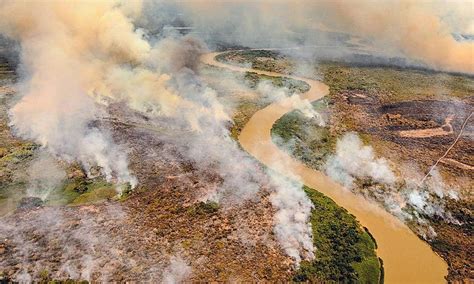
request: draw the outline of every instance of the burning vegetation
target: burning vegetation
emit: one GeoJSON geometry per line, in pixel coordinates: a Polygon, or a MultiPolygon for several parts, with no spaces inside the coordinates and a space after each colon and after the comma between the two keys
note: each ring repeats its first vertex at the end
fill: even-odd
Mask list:
{"type": "MultiPolygon", "coordinates": [[[[315,121],[296,111],[281,118],[273,127],[274,141],[313,168],[325,170],[337,180],[371,199],[377,199],[395,214],[404,219],[446,259],[450,265],[449,279],[454,280],[470,278],[470,261],[464,250],[458,248],[471,247],[472,201],[472,153],[472,114],[473,106],[471,93],[472,81],[470,77],[413,70],[403,70],[346,65],[329,62],[321,62],[314,73],[319,74],[330,87],[330,96],[313,104],[314,108],[328,118],[329,127],[322,127],[315,121]],[[357,164],[364,160],[363,156],[356,158],[356,152],[370,150],[362,144],[371,145],[375,155],[384,157],[386,161],[371,159],[379,174],[364,173],[357,164]],[[440,85],[449,87],[452,92],[434,93],[432,82],[438,78],[444,80],[440,85]],[[411,192],[392,199],[390,191],[403,192],[407,186],[412,187],[411,192]],[[425,173],[446,153],[424,183],[420,184],[425,173]],[[359,137],[346,135],[351,132],[357,131],[359,137]],[[405,180],[395,182],[395,175],[397,180],[404,177],[405,180]],[[345,163],[355,169],[346,168],[345,163]],[[376,180],[380,176],[385,180],[376,180]],[[357,162],[349,160],[355,158],[357,162]]],[[[286,73],[292,72],[291,58],[285,58],[286,73]]],[[[370,163],[361,167],[370,170],[370,163]]],[[[230,54],[226,60],[234,60],[230,54]]],[[[249,56],[249,62],[256,60],[249,56]]]]}
{"type": "Polygon", "coordinates": [[[323,172],[347,188],[377,202],[406,223],[450,264],[448,280],[471,279],[472,264],[468,254],[472,245],[472,182],[473,178],[472,101],[472,73],[472,43],[450,35],[448,24],[437,17],[441,7],[423,7],[412,1],[375,5],[362,0],[360,10],[345,2],[278,1],[272,4],[265,1],[216,3],[212,1],[118,1],[24,2],[0,0],[0,281],[33,282],[214,282],[296,281],[384,283],[383,260],[377,257],[377,241],[350,213],[316,190],[303,185],[297,177],[287,178],[265,167],[242,149],[237,139],[252,115],[266,106],[283,101],[296,111],[283,116],[272,128],[274,142],[308,165],[323,172]],[[308,92],[312,86],[291,75],[322,79],[330,88],[329,96],[313,104],[299,95],[308,92]],[[231,62],[238,71],[201,64],[218,49],[231,51],[217,55],[216,62],[231,62]],[[387,9],[400,9],[401,17],[382,17],[387,9]],[[278,73],[260,74],[242,71],[249,67],[278,73]],[[417,183],[434,163],[438,163],[425,182],[417,183]],[[256,50],[269,42],[282,50],[256,50]],[[427,29],[418,29],[419,19],[426,20],[427,29]],[[378,20],[377,26],[362,19],[378,20]]]}

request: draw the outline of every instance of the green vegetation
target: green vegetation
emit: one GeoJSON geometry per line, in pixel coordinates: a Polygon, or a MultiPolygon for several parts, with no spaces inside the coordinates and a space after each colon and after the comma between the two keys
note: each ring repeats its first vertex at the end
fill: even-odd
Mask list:
{"type": "Polygon", "coordinates": [[[242,59],[242,62],[251,62],[255,61],[256,58],[263,57],[270,58],[274,60],[278,59],[282,59],[285,58],[276,51],[272,50],[242,50],[240,51],[231,51],[219,54],[220,55],[216,56],[216,60],[220,61],[224,61],[237,57],[242,59]]]}
{"type": "Polygon", "coordinates": [[[52,191],[48,198],[45,202],[48,205],[61,205],[72,204],[76,205],[79,204],[96,202],[111,197],[105,193],[109,188],[112,193],[112,189],[116,196],[117,193],[113,189],[112,185],[105,182],[101,180],[95,181],[91,180],[87,181],[86,179],[80,180],[67,180],[64,184],[57,188],[52,190],[52,191]]]}
{"type": "MultiPolygon", "coordinates": [[[[26,190],[27,185],[26,168],[32,159],[38,146],[38,145],[32,143],[21,141],[15,141],[11,142],[8,137],[0,141],[0,217],[15,209],[19,203],[26,190]]],[[[3,125],[2,121],[0,121],[0,125],[3,125]]]]}
{"type": "Polygon", "coordinates": [[[278,77],[263,75],[251,72],[246,72],[244,79],[245,79],[247,85],[251,88],[256,88],[259,82],[265,81],[269,81],[276,87],[280,88],[284,87],[289,89],[290,93],[294,93],[296,92],[300,93],[304,93],[309,90],[310,86],[306,82],[292,79],[285,77],[278,77]]]}
{"type": "Polygon", "coordinates": [[[219,204],[217,202],[211,201],[204,202],[200,202],[195,204],[188,209],[188,214],[192,215],[196,215],[213,214],[217,212],[219,208],[219,204]]]}
{"type": "MultiPolygon", "coordinates": [[[[282,148],[287,150],[293,155],[304,162],[312,168],[319,169],[324,163],[328,156],[335,150],[336,138],[330,134],[329,128],[320,126],[313,120],[304,116],[300,111],[296,110],[281,117],[274,125],[272,129],[272,134],[274,142],[282,148]]],[[[313,103],[314,108],[319,111],[323,110],[326,105],[325,99],[313,103]]]]}
{"type": "MultiPolygon", "coordinates": [[[[118,195],[114,184],[112,184],[101,180],[91,182],[86,185],[87,188],[85,192],[81,193],[75,198],[70,203],[74,205],[94,203],[113,198],[118,195]]],[[[71,194],[71,189],[75,190],[70,187],[66,186],[64,193],[71,194]]]]}
{"type": "Polygon", "coordinates": [[[216,60],[221,61],[232,61],[237,64],[244,65],[250,63],[252,68],[260,70],[281,72],[287,70],[293,69],[294,63],[287,59],[277,51],[265,50],[245,50],[243,51],[232,51],[220,54],[216,58],[216,60]]]}
{"type": "MultiPolygon", "coordinates": [[[[43,284],[86,284],[90,283],[86,280],[75,280],[71,279],[61,280],[57,280],[52,278],[51,275],[47,269],[42,269],[37,275],[38,280],[34,282],[36,283],[43,284]]],[[[11,279],[6,276],[0,270],[0,283],[16,283],[18,282],[13,282],[13,279],[11,279]]]]}
{"type": "MultiPolygon", "coordinates": [[[[319,62],[316,73],[321,75],[324,81],[330,88],[330,95],[334,95],[346,90],[360,90],[380,97],[383,103],[387,102],[391,103],[416,99],[434,99],[443,96],[455,97],[461,99],[469,97],[474,91],[474,77],[457,74],[450,74],[426,70],[404,69],[393,67],[365,66],[355,66],[343,63],[331,62],[319,62]]],[[[249,50],[245,51],[233,51],[218,55],[216,59],[220,61],[232,61],[238,64],[251,64],[256,69],[285,73],[290,73],[295,69],[296,61],[286,57],[276,51],[260,50],[249,50]]]]}
{"type": "Polygon", "coordinates": [[[45,283],[49,282],[50,276],[50,274],[48,270],[45,269],[43,270],[39,273],[40,282],[47,282],[45,283]]]}
{"type": "Polygon", "coordinates": [[[306,261],[302,262],[300,268],[294,276],[294,281],[299,281],[345,283],[378,283],[381,276],[381,266],[375,252],[376,245],[371,236],[362,228],[353,215],[349,214],[344,208],[340,207],[330,199],[315,190],[305,187],[305,191],[314,205],[311,216],[311,221],[313,233],[313,241],[315,248],[315,260],[310,262],[306,261]]]}
{"type": "Polygon", "coordinates": [[[434,99],[440,96],[446,96],[460,98],[465,98],[471,95],[474,91],[474,78],[466,76],[409,69],[398,69],[387,67],[364,67],[350,66],[339,63],[324,63],[319,66],[319,72],[323,75],[324,81],[330,88],[330,94],[335,95],[343,91],[350,90],[358,90],[363,91],[381,98],[383,103],[392,103],[401,101],[417,99],[434,99]]]}
{"type": "MultiPolygon", "coordinates": [[[[39,281],[38,279],[37,283],[44,284],[87,284],[90,283],[86,280],[75,280],[71,279],[61,280],[57,280],[52,278],[51,275],[48,270],[44,269],[45,270],[40,271],[38,275],[39,281]]],[[[1,277],[0,279],[0,283],[2,281],[1,277]]]]}
{"type": "MultiPolygon", "coordinates": [[[[61,185],[56,188],[53,188],[44,203],[46,205],[52,206],[63,205],[74,205],[87,204],[99,202],[117,197],[116,185],[107,182],[102,178],[90,179],[84,178],[68,179],[61,185]]],[[[12,210],[14,210],[19,203],[26,195],[27,181],[16,181],[7,184],[6,186],[0,188],[0,204],[3,210],[0,211],[0,215],[5,214],[12,210]]]]}
{"type": "Polygon", "coordinates": [[[0,148],[0,167],[2,168],[6,167],[10,163],[17,163],[26,159],[33,156],[34,152],[39,146],[35,144],[26,142],[27,143],[20,143],[17,145],[7,148],[4,147],[0,148]]]}

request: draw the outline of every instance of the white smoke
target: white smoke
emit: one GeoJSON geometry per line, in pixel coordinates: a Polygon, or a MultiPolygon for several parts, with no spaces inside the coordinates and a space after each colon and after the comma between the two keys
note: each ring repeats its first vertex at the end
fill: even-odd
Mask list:
{"type": "Polygon", "coordinates": [[[268,47],[293,47],[297,45],[313,46],[316,57],[322,54],[334,54],[338,59],[348,50],[344,48],[350,46],[349,38],[360,37],[371,44],[362,48],[383,56],[397,56],[407,58],[413,62],[422,62],[436,69],[473,73],[472,55],[474,46],[472,42],[459,42],[451,34],[460,31],[468,32],[472,30],[471,3],[467,1],[459,1],[461,5],[453,5],[452,1],[420,1],[409,0],[395,1],[378,1],[377,5],[368,0],[358,1],[315,1],[311,0],[293,1],[284,0],[274,1],[226,1],[191,0],[187,1],[166,1],[154,9],[165,9],[171,7],[176,14],[182,13],[181,21],[194,28],[196,32],[211,42],[225,42],[257,48],[268,47]],[[396,13],[387,13],[387,11],[396,11],[396,13]],[[426,28],[419,29],[420,24],[426,28]]]}
{"type": "Polygon", "coordinates": [[[38,197],[45,201],[51,193],[53,191],[62,184],[66,177],[65,171],[58,164],[52,157],[45,153],[40,153],[39,157],[33,160],[28,170],[29,180],[30,183],[27,189],[27,196],[38,197]]]}
{"type": "Polygon", "coordinates": [[[408,211],[412,208],[415,212],[415,214],[409,215],[404,213],[399,216],[403,219],[410,220],[414,218],[421,223],[425,223],[424,216],[433,217],[437,216],[448,222],[457,224],[460,222],[452,217],[451,213],[445,210],[445,202],[446,198],[455,200],[459,199],[458,191],[456,189],[447,187],[437,169],[436,169],[431,172],[429,177],[425,180],[423,184],[418,184],[422,177],[422,175],[414,171],[410,175],[406,174],[403,176],[404,180],[404,184],[398,193],[394,188],[390,190],[392,195],[396,194],[400,196],[397,198],[386,199],[385,203],[396,212],[408,211]],[[393,202],[397,200],[399,202],[393,202]]]}
{"type": "Polygon", "coordinates": [[[181,283],[186,282],[186,279],[190,276],[192,272],[192,268],[188,264],[186,261],[179,256],[172,256],[169,264],[164,271],[163,275],[162,284],[170,284],[181,283]]]}
{"type": "Polygon", "coordinates": [[[425,184],[430,190],[432,192],[438,197],[441,198],[448,197],[452,199],[458,199],[459,195],[458,190],[451,188],[447,188],[446,184],[445,184],[441,175],[438,170],[438,169],[435,168],[434,170],[430,172],[430,174],[429,179],[425,180],[425,184]]]}
{"type": "MultiPolygon", "coordinates": [[[[62,13],[68,13],[65,3],[24,3],[7,1],[2,3],[0,31],[21,42],[21,58],[26,75],[22,78],[20,89],[22,98],[10,111],[10,124],[16,133],[24,138],[34,140],[54,154],[68,161],[79,160],[87,170],[94,165],[99,165],[108,180],[114,179],[121,184],[127,182],[135,187],[136,179],[130,174],[124,149],[115,145],[107,133],[91,125],[101,111],[90,95],[94,90],[91,80],[99,68],[100,56],[107,52],[112,56],[126,51],[130,48],[135,48],[142,56],[143,46],[134,45],[140,35],[132,30],[128,21],[119,9],[113,9],[110,3],[104,3],[89,7],[80,3],[73,4],[77,9],[76,16],[64,17],[62,13]],[[96,22],[100,19],[93,20],[82,13],[103,13],[103,24],[107,24],[107,20],[114,21],[118,19],[116,29],[106,31],[96,22]],[[104,33],[99,35],[97,41],[89,37],[93,32],[104,33]],[[117,36],[116,31],[123,27],[125,37],[117,36]],[[31,17],[27,16],[32,9],[36,11],[31,17]],[[112,52],[111,45],[118,45],[112,52]],[[99,49],[95,44],[101,45],[99,49]],[[94,56],[92,51],[97,51],[94,56]]],[[[129,51],[129,58],[139,56],[129,51]]]]}
{"type": "Polygon", "coordinates": [[[336,146],[336,152],[327,159],[325,166],[325,171],[329,176],[349,189],[354,189],[356,180],[368,178],[377,183],[364,189],[364,195],[385,205],[388,211],[404,221],[416,222],[419,226],[420,233],[427,238],[435,237],[436,233],[427,223],[426,217],[439,217],[448,222],[460,224],[445,208],[445,198],[458,199],[457,189],[447,188],[439,172],[435,169],[428,179],[420,186],[419,182],[423,176],[417,170],[412,168],[402,172],[398,179],[385,158],[376,158],[372,147],[364,145],[356,133],[351,132],[338,139],[336,146]]]}
{"type": "Polygon", "coordinates": [[[311,212],[313,205],[302,188],[302,184],[290,180],[274,172],[268,172],[275,187],[275,191],[271,196],[272,205],[277,209],[274,219],[275,224],[274,231],[277,238],[287,255],[291,256],[295,261],[296,265],[298,266],[303,256],[306,259],[314,259],[314,248],[312,238],[312,233],[310,221],[311,212]]]}
{"type": "Polygon", "coordinates": [[[261,81],[257,86],[257,92],[263,95],[272,102],[276,102],[284,107],[299,110],[305,117],[315,119],[319,126],[325,126],[326,124],[321,114],[315,110],[310,101],[306,99],[302,99],[299,95],[290,95],[290,91],[287,87],[278,88],[274,86],[271,82],[267,81],[261,81]]]}
{"type": "Polygon", "coordinates": [[[23,284],[32,283],[32,279],[31,275],[26,271],[24,270],[16,276],[15,281],[21,284],[23,284]]]}
{"type": "Polygon", "coordinates": [[[60,207],[46,207],[30,212],[26,215],[17,215],[13,218],[0,220],[0,238],[13,248],[7,257],[0,257],[0,267],[5,268],[11,265],[12,261],[21,264],[21,269],[11,276],[14,280],[26,283],[37,282],[42,272],[48,270],[52,279],[69,279],[106,282],[121,268],[130,269],[136,266],[137,257],[124,251],[131,246],[122,234],[114,234],[109,231],[122,228],[126,231],[130,229],[130,223],[125,224],[126,217],[121,209],[120,205],[114,204],[102,208],[92,207],[83,207],[72,210],[66,210],[60,207]],[[57,256],[60,262],[53,261],[50,256],[57,256]],[[33,261],[31,258],[33,255],[42,257],[33,261]]]}
{"type": "MultiPolygon", "coordinates": [[[[3,7],[0,11],[0,31],[21,43],[21,57],[26,73],[20,83],[21,100],[10,111],[11,126],[19,136],[36,141],[54,155],[68,161],[78,160],[87,171],[98,165],[108,180],[136,185],[138,180],[129,172],[126,147],[116,145],[108,132],[94,123],[107,114],[107,107],[110,103],[121,102],[133,110],[141,113],[153,123],[162,123],[170,132],[164,139],[174,144],[185,159],[193,162],[199,169],[216,170],[222,180],[217,190],[209,197],[233,206],[243,201],[254,198],[262,185],[268,182],[258,164],[241,150],[229,134],[230,110],[220,102],[217,93],[202,82],[195,72],[199,56],[206,49],[201,42],[191,37],[174,34],[161,34],[153,38],[142,29],[135,28],[134,22],[140,14],[141,1],[125,2],[112,0],[89,2],[75,1],[69,2],[2,2],[3,7]],[[182,134],[175,136],[176,131],[182,134]]],[[[289,200],[287,205],[284,190],[288,184],[279,185],[274,203],[278,210],[282,210],[275,220],[282,243],[288,239],[292,240],[288,252],[298,261],[300,247],[311,252],[312,245],[307,222],[309,214],[309,202],[301,191],[297,195],[299,202],[289,200]],[[293,216],[287,216],[288,212],[301,212],[293,216]],[[297,222],[293,229],[291,222],[297,222]]],[[[291,101],[305,108],[308,102],[291,101]]]]}
{"type": "Polygon", "coordinates": [[[355,178],[370,178],[377,182],[392,185],[395,181],[395,176],[386,160],[382,158],[376,158],[371,146],[365,146],[356,133],[347,133],[341,138],[337,140],[336,149],[336,153],[328,158],[325,166],[325,170],[328,175],[348,188],[352,188],[355,178]]]}

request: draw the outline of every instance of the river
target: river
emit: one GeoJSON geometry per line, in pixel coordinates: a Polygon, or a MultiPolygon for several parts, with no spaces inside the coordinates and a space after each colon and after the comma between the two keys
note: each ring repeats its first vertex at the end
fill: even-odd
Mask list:
{"type": "MultiPolygon", "coordinates": [[[[428,244],[419,238],[401,221],[373,202],[351,192],[332,180],[323,173],[308,167],[285,152],[272,142],[271,133],[272,127],[277,120],[287,113],[293,111],[292,104],[282,101],[271,104],[255,113],[241,131],[239,141],[242,147],[250,154],[265,165],[279,173],[290,178],[295,179],[308,186],[315,189],[329,197],[356,217],[362,226],[366,227],[375,239],[378,245],[377,254],[383,261],[385,274],[384,283],[446,283],[447,264],[430,248],[428,244]]],[[[329,93],[329,87],[322,82],[283,74],[241,67],[219,62],[214,58],[220,53],[209,53],[201,56],[201,62],[217,67],[238,72],[250,72],[270,76],[282,76],[306,82],[311,88],[300,97],[313,101],[320,99],[329,93]]]]}

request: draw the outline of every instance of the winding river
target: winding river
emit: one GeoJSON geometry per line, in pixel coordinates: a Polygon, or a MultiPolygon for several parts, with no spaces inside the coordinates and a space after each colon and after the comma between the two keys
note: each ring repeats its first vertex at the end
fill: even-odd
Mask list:
{"type": "MultiPolygon", "coordinates": [[[[262,163],[282,175],[298,180],[306,185],[319,191],[329,197],[356,217],[360,223],[370,231],[378,244],[377,255],[383,259],[385,275],[385,283],[446,283],[445,277],[447,273],[447,264],[435,253],[431,249],[428,244],[417,237],[406,225],[377,205],[360,196],[353,193],[332,180],[323,173],[310,168],[301,162],[293,158],[274,144],[271,138],[271,130],[274,123],[285,114],[293,110],[292,103],[286,103],[285,99],[279,102],[273,103],[255,113],[244,127],[239,137],[239,142],[244,149],[262,163]]],[[[310,101],[321,99],[329,93],[329,87],[322,82],[283,74],[241,67],[219,62],[214,58],[220,53],[207,53],[200,58],[202,63],[238,72],[252,72],[268,76],[285,77],[306,82],[311,87],[309,91],[299,96],[310,101]]]]}

